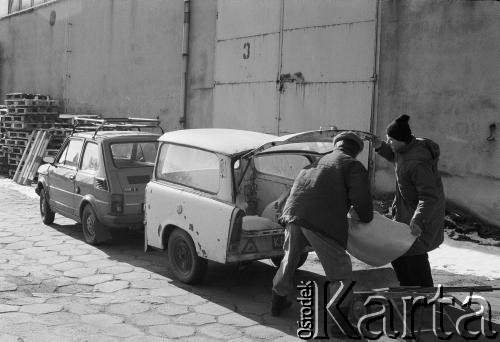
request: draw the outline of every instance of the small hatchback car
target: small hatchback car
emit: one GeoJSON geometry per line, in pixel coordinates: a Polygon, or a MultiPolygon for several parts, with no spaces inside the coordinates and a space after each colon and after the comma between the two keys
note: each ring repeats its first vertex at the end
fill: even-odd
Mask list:
{"type": "MultiPolygon", "coordinates": [[[[302,169],[333,149],[332,138],[339,130],[328,130],[305,132],[281,137],[256,132],[227,129],[190,129],[165,133],[159,140],[160,145],[152,179],[146,187],[145,207],[145,245],[160,249],[166,249],[172,273],[182,282],[193,283],[200,281],[205,273],[208,260],[223,263],[249,262],[255,260],[269,258],[278,266],[283,254],[284,229],[277,221],[281,208],[298,173],[302,169]]],[[[307,251],[304,252],[302,262],[307,258],[307,251]]]]}
{"type": "Polygon", "coordinates": [[[100,132],[83,132],[74,134],[66,140],[55,159],[50,157],[43,158],[46,163],[38,168],[38,182],[36,190],[40,197],[40,212],[44,224],[52,224],[56,213],[82,223],[85,241],[90,244],[95,244],[112,238],[107,227],[132,228],[143,228],[143,208],[145,187],[152,174],[157,150],[157,140],[160,134],[132,131],[102,131],[100,132]]]}

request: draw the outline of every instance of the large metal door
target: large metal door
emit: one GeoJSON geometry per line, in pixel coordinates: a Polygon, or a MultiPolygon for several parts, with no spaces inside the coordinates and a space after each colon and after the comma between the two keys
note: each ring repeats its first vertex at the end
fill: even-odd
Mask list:
{"type": "Polygon", "coordinates": [[[377,0],[218,0],[218,11],[214,111],[214,126],[231,127],[257,130],[280,135],[332,126],[349,129],[370,130],[375,74],[377,14],[377,0]]]}

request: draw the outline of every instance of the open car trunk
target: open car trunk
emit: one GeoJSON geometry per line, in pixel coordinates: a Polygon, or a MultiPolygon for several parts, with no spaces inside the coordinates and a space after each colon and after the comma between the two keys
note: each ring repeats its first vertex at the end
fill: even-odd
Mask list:
{"type": "Polygon", "coordinates": [[[332,138],[341,131],[333,130],[305,132],[281,137],[275,141],[266,144],[245,155],[239,159],[239,170],[235,170],[235,183],[236,204],[245,214],[241,219],[241,231],[240,238],[231,245],[229,261],[254,260],[283,255],[284,227],[279,224],[278,220],[291,188],[296,177],[302,169],[317,161],[322,156],[332,151],[333,147],[332,138]]]}

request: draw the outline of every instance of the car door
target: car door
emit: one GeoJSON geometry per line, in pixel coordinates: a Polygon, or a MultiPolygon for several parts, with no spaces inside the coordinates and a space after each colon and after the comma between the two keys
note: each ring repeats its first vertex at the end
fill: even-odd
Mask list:
{"type": "Polygon", "coordinates": [[[71,138],[66,144],[62,152],[58,157],[53,167],[51,167],[49,171],[50,193],[50,205],[57,211],[66,216],[71,217],[76,216],[75,211],[75,178],[77,171],[77,167],[79,163],[84,139],[78,138],[71,138]]]}
{"type": "Polygon", "coordinates": [[[164,143],[160,148],[156,168],[152,181],[148,183],[146,190],[146,232],[148,244],[158,248],[166,248],[162,239],[165,228],[174,226],[185,230],[192,238],[197,251],[198,255],[204,258],[222,263],[226,262],[226,254],[232,215],[235,208],[233,204],[229,203],[228,192],[231,188],[231,180],[228,176],[230,173],[228,169],[230,163],[225,163],[224,157],[211,152],[185,146],[164,143]]]}
{"type": "MultiPolygon", "coordinates": [[[[83,151],[82,160],[75,179],[75,208],[79,208],[84,196],[90,195],[99,203],[94,186],[95,175],[98,170],[101,163],[100,156],[100,149],[98,143],[91,141],[87,141],[83,151]]],[[[78,212],[74,213],[78,215],[78,212]]],[[[103,204],[104,202],[98,204],[103,204]]]]}

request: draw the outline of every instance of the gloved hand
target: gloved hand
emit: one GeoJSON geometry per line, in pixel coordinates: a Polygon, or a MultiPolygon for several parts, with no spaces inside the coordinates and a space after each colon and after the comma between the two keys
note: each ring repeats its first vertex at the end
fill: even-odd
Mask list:
{"type": "Polygon", "coordinates": [[[371,141],[372,146],[374,149],[378,149],[382,144],[382,140],[375,135],[367,135],[366,138],[370,143],[371,141]]]}

